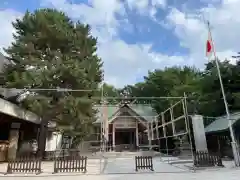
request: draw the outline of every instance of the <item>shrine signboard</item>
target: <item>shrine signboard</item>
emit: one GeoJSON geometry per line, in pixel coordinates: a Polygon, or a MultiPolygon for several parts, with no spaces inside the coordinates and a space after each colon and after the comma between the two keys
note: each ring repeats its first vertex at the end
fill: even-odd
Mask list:
{"type": "Polygon", "coordinates": [[[114,122],[115,128],[119,128],[123,129],[128,128],[136,128],[136,122],[134,120],[130,119],[119,119],[118,121],[114,122]]]}

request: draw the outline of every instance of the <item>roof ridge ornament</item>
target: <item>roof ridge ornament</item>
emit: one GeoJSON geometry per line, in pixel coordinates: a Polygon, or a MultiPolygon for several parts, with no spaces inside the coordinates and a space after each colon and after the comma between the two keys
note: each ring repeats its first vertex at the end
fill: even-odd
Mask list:
{"type": "Polygon", "coordinates": [[[130,98],[129,95],[130,95],[129,91],[125,90],[122,90],[124,91],[119,94],[123,97],[122,98],[120,105],[122,106],[123,105],[129,105],[131,102],[129,98],[130,98]]]}

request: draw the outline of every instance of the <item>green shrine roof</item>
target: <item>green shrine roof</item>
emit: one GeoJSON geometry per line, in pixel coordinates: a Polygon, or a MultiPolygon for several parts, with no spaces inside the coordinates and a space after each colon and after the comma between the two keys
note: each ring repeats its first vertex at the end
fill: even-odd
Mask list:
{"type": "MultiPolygon", "coordinates": [[[[228,125],[228,120],[226,114],[225,116],[221,116],[216,118],[215,121],[214,121],[205,128],[205,132],[207,133],[216,132],[227,130],[229,128],[228,125]]],[[[240,112],[235,112],[237,113],[233,113],[230,115],[230,119],[232,120],[232,123],[233,125],[240,120],[240,112]]]]}
{"type": "MultiPolygon", "coordinates": [[[[152,121],[155,115],[156,117],[157,115],[157,114],[154,110],[150,105],[146,105],[135,104],[131,105],[128,105],[126,106],[130,108],[141,117],[148,121],[152,121]]],[[[95,107],[98,111],[97,116],[98,118],[95,123],[99,123],[101,122],[101,118],[100,118],[102,113],[104,113],[101,111],[107,111],[107,117],[108,117],[110,121],[110,118],[122,107],[118,105],[107,105],[107,110],[103,110],[102,106],[100,105],[96,105],[95,107]]]]}

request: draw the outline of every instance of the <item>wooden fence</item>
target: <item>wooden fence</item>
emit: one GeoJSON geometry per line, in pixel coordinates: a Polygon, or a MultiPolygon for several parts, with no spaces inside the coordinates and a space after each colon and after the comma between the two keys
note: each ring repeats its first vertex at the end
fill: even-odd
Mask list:
{"type": "Polygon", "coordinates": [[[140,169],[148,169],[152,171],[153,171],[153,165],[152,156],[135,156],[135,170],[138,171],[140,169]]]}
{"type": "Polygon", "coordinates": [[[54,173],[63,172],[82,172],[86,173],[87,171],[87,157],[85,156],[69,156],[67,157],[61,157],[55,158],[54,165],[54,173]]]}
{"type": "Polygon", "coordinates": [[[194,153],[194,166],[198,167],[202,167],[217,166],[223,167],[222,161],[221,157],[219,153],[211,153],[211,154],[207,152],[203,151],[198,151],[194,153]]]}
{"type": "Polygon", "coordinates": [[[41,158],[40,158],[33,156],[27,156],[23,157],[18,157],[17,159],[11,160],[8,161],[7,172],[8,173],[12,173],[16,172],[23,173],[34,173],[38,174],[41,173],[41,158]]]}

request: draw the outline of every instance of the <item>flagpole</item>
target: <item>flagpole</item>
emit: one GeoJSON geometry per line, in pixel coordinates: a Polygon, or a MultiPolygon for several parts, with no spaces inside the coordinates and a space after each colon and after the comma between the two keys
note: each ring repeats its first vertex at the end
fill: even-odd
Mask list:
{"type": "Polygon", "coordinates": [[[235,164],[236,166],[240,166],[240,162],[238,150],[236,142],[232,125],[232,120],[230,118],[230,114],[227,101],[226,98],[225,92],[223,84],[220,70],[218,60],[216,54],[215,48],[214,46],[212,37],[211,33],[210,24],[208,20],[207,23],[210,39],[212,44],[212,48],[213,52],[217,70],[220,84],[221,89],[224,103],[227,117],[228,123],[231,139],[231,144],[234,158],[235,164]]]}

